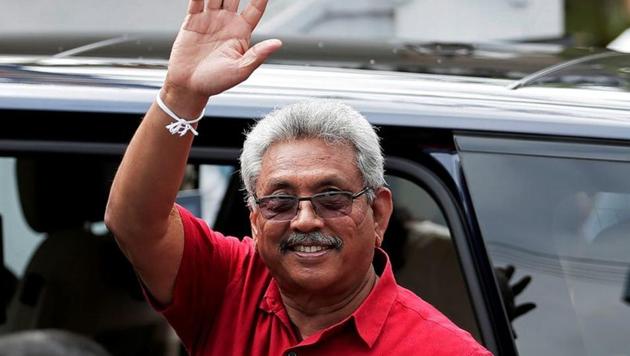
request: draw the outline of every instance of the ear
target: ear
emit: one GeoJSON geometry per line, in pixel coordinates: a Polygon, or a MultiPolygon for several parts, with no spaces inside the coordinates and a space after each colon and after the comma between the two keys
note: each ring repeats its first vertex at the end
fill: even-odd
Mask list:
{"type": "Polygon", "coordinates": [[[392,193],[391,190],[385,187],[380,187],[375,192],[375,198],[372,204],[373,215],[375,234],[375,246],[380,247],[392,213],[393,209],[392,193]]]}
{"type": "Polygon", "coordinates": [[[252,238],[256,244],[258,238],[258,230],[256,225],[256,221],[258,216],[256,209],[250,209],[249,217],[251,230],[252,238]]]}

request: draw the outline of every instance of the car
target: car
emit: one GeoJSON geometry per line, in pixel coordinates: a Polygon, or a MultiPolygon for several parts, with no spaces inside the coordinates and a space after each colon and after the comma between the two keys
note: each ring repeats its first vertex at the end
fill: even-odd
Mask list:
{"type": "MultiPolygon", "coordinates": [[[[296,101],[325,98],[341,100],[359,109],[378,130],[386,157],[387,182],[394,194],[395,212],[383,245],[390,257],[398,282],[438,308],[496,355],[630,355],[630,176],[630,56],[622,53],[560,50],[555,46],[507,45],[480,46],[438,43],[365,45],[329,42],[322,46],[286,41],[285,50],[236,88],[211,98],[194,144],[178,201],[223,233],[240,237],[250,234],[237,166],[246,128],[273,109],[296,101]],[[313,52],[323,59],[313,63],[313,52]]],[[[8,53],[0,56],[0,237],[2,276],[0,294],[0,338],[29,330],[60,329],[92,338],[114,355],[177,355],[183,352],[171,328],[145,303],[135,275],[102,222],[109,186],[127,144],[166,76],[167,38],[127,38],[53,55],[8,53]]]]}

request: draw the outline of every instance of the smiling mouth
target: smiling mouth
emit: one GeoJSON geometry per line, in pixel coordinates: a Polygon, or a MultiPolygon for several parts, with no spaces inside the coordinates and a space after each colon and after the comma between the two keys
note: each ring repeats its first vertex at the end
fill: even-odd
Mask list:
{"type": "Polygon", "coordinates": [[[315,253],[334,248],[332,247],[334,246],[317,246],[309,245],[311,246],[303,245],[297,245],[290,248],[291,252],[292,251],[303,253],[315,253]]]}
{"type": "Polygon", "coordinates": [[[302,233],[294,232],[285,240],[280,243],[279,249],[282,254],[289,252],[293,252],[303,254],[311,254],[324,253],[329,250],[340,250],[343,245],[343,241],[339,238],[335,236],[328,236],[320,232],[302,233]]]}

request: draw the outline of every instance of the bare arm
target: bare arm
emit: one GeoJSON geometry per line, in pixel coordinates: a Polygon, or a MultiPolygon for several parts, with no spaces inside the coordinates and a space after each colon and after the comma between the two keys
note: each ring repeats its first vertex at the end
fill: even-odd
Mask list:
{"type": "MultiPolygon", "coordinates": [[[[105,219],[107,225],[153,295],[161,303],[171,302],[174,282],[183,252],[183,228],[174,205],[177,192],[181,183],[192,140],[191,133],[185,136],[171,135],[164,127],[173,120],[153,103],[130,143],[114,180],[106,210],[105,219]]],[[[250,37],[266,7],[267,0],[252,0],[242,13],[237,13],[239,0],[190,0],[187,15],[173,46],[169,62],[169,68],[161,95],[165,104],[179,116],[188,119],[197,117],[206,105],[209,97],[235,86],[244,80],[274,51],[282,45],[278,40],[267,40],[250,48],[250,37]]],[[[204,125],[206,130],[210,130],[212,125],[204,125]]]]}

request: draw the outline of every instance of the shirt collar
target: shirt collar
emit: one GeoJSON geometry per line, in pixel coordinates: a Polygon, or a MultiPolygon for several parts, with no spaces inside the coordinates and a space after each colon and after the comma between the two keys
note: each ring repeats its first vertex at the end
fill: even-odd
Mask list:
{"type": "Polygon", "coordinates": [[[389,259],[385,252],[381,248],[376,248],[373,263],[377,272],[382,271],[379,275],[380,278],[366,299],[352,315],[358,333],[366,344],[370,347],[372,347],[382,330],[398,292],[397,286],[389,259]]]}
{"type": "Polygon", "coordinates": [[[261,309],[268,313],[273,313],[279,311],[282,307],[281,299],[278,286],[274,278],[271,278],[270,282],[267,288],[259,306],[261,309]]]}
{"type": "MultiPolygon", "coordinates": [[[[391,308],[397,296],[397,286],[389,259],[385,252],[381,248],[376,248],[373,263],[376,271],[380,278],[368,296],[354,313],[345,322],[353,320],[357,333],[366,344],[371,348],[380,334],[389,314],[391,308]]],[[[284,307],[276,281],[272,278],[270,283],[259,306],[264,312],[276,314],[286,326],[290,328],[290,321],[284,307]]]]}

